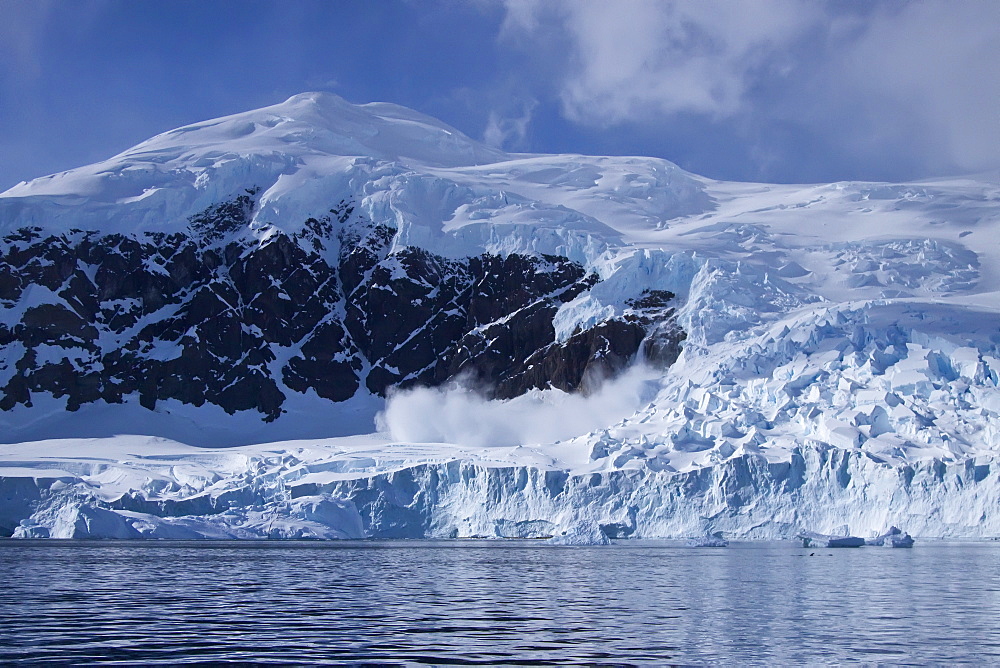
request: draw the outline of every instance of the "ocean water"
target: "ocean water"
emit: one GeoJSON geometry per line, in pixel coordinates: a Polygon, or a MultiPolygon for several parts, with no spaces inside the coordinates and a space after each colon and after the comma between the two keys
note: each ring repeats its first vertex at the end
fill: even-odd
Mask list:
{"type": "Polygon", "coordinates": [[[31,662],[162,664],[233,662],[431,664],[812,664],[854,662],[881,664],[1000,663],[1000,543],[952,544],[921,542],[913,549],[805,549],[791,543],[748,543],[713,549],[630,542],[601,547],[553,547],[535,542],[383,542],[377,543],[0,541],[0,663],[31,662]]]}

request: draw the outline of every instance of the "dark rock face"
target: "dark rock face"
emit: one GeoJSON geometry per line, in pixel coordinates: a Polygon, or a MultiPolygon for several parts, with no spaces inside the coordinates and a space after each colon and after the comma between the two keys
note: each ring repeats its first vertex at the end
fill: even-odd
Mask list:
{"type": "Polygon", "coordinates": [[[638,352],[664,365],[675,360],[684,334],[672,323],[671,293],[650,293],[635,301],[625,314],[557,343],[552,321],[559,306],[593,287],[598,278],[564,257],[512,255],[447,259],[418,248],[393,249],[395,229],[357,217],[348,202],[342,202],[321,219],[310,219],[294,236],[274,230],[259,240],[248,233],[255,189],[190,218],[188,234],[105,235],[75,230],[62,235],[43,235],[40,229],[23,229],[0,240],[0,305],[7,313],[0,325],[0,411],[31,404],[34,392],[66,398],[68,411],[90,402],[121,403],[133,395],[150,410],[167,398],[194,405],[215,404],[230,412],[254,410],[266,421],[277,419],[289,394],[311,392],[331,401],[345,401],[363,387],[382,395],[392,386],[435,385],[464,374],[492,387],[495,397],[514,397],[532,388],[556,387],[573,392],[622,369],[638,352]]]}

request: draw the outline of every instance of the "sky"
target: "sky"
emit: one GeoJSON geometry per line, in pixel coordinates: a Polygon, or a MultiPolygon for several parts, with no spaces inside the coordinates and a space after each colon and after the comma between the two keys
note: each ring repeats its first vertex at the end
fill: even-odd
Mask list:
{"type": "Polygon", "coordinates": [[[435,116],[475,138],[511,151],[659,156],[710,178],[771,182],[897,181],[1000,170],[1000,0],[724,0],[580,2],[571,0],[292,0],[283,2],[255,0],[73,0],[0,0],[0,187],[107,158],[159,132],[206,119],[277,103],[296,93],[325,89],[356,103],[390,101],[435,116]]]}

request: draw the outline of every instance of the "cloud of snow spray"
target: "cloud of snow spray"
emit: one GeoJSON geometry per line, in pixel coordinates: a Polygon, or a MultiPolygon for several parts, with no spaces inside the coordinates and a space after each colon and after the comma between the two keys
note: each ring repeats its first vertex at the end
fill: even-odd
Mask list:
{"type": "Polygon", "coordinates": [[[612,424],[630,415],[654,399],[662,373],[641,364],[637,364],[615,378],[607,381],[587,395],[566,393],[560,390],[536,390],[510,400],[489,400],[479,391],[460,381],[441,388],[415,388],[390,394],[385,409],[376,418],[377,427],[395,440],[407,442],[441,442],[482,447],[493,447],[549,443],[575,437],[612,424]]]}

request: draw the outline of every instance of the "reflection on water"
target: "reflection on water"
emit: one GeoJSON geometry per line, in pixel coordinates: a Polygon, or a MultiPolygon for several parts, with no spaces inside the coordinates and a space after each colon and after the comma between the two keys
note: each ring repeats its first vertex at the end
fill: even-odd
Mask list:
{"type": "Polygon", "coordinates": [[[606,547],[556,547],[533,543],[140,543],[28,542],[4,540],[0,544],[0,663],[17,660],[144,663],[235,661],[283,662],[518,663],[749,663],[792,664],[836,662],[914,663],[997,662],[1000,658],[1000,544],[919,544],[912,550],[865,548],[853,550],[805,549],[785,543],[735,545],[723,550],[627,543],[606,547]]]}

